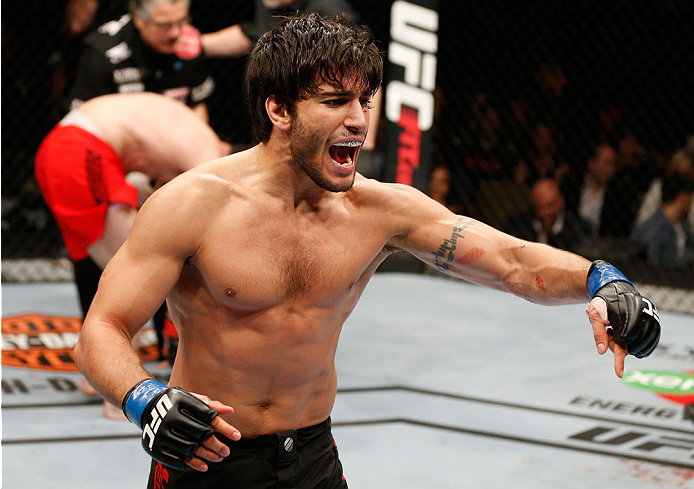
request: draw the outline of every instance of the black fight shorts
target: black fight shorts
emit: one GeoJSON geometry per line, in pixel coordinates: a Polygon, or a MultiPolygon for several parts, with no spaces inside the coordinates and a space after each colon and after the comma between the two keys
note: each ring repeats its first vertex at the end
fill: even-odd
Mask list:
{"type": "Polygon", "coordinates": [[[323,422],[314,426],[293,431],[283,432],[235,442],[221,435],[216,434],[219,440],[230,447],[230,455],[218,463],[205,462],[210,466],[207,472],[199,472],[189,467],[179,471],[167,467],[153,460],[149,477],[148,489],[251,489],[290,488],[313,489],[344,489],[348,487],[343,475],[342,465],[338,457],[337,448],[332,436],[330,417],[323,422]]]}

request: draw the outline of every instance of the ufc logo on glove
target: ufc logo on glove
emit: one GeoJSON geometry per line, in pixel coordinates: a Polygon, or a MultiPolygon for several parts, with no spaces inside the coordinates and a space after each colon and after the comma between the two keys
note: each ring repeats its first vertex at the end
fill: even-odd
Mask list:
{"type": "Polygon", "coordinates": [[[144,442],[145,437],[149,437],[149,441],[148,445],[151,452],[154,441],[154,438],[162,421],[168,413],[172,406],[172,404],[167,394],[165,394],[160,399],[152,410],[151,415],[152,419],[149,424],[145,425],[142,437],[144,442]]]}
{"type": "Polygon", "coordinates": [[[646,303],[647,307],[642,310],[645,313],[653,317],[659,322],[660,322],[659,316],[658,316],[656,307],[655,307],[651,301],[644,297],[642,297],[642,301],[646,303]]]}
{"type": "Polygon", "coordinates": [[[152,458],[169,467],[180,470],[185,466],[186,460],[215,431],[210,425],[218,413],[198,398],[178,387],[169,387],[153,379],[144,379],[131,388],[122,403],[123,411],[128,419],[143,430],[142,445],[152,458]]]}

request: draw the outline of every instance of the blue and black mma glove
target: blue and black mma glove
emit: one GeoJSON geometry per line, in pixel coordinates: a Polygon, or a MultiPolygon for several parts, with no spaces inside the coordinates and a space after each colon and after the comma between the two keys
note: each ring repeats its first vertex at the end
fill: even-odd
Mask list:
{"type": "Polygon", "coordinates": [[[605,261],[597,260],[592,265],[588,273],[587,284],[588,295],[592,298],[599,297],[606,301],[608,318],[613,334],[615,342],[625,346],[628,353],[638,358],[642,358],[651,354],[659,342],[661,326],[656,308],[651,301],[640,295],[631,282],[616,268],[605,261]]]}
{"type": "Polygon", "coordinates": [[[146,379],[133,386],[123,399],[122,408],[127,418],[142,429],[142,446],[151,457],[169,467],[180,470],[185,467],[186,458],[193,456],[193,452],[215,431],[210,424],[219,413],[198,398],[178,387],[170,387],[153,379],[146,379]]]}

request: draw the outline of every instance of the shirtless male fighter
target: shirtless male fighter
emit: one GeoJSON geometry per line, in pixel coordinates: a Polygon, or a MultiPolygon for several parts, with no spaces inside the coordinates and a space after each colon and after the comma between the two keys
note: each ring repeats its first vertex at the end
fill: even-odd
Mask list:
{"type": "Polygon", "coordinates": [[[346,487],[330,430],[330,414],[336,395],[335,353],[341,329],[378,265],[391,253],[401,249],[448,274],[544,304],[565,304],[590,300],[587,311],[599,354],[614,350],[614,370],[621,377],[627,353],[640,357],[650,354],[659,340],[660,326],[655,309],[611,264],[589,261],[567,252],[514,238],[475,220],[458,216],[414,188],[367,179],[356,173],[356,162],[369,126],[369,101],[382,79],[382,59],[368,31],[353,31],[342,18],[326,19],[313,15],[287,20],[259,40],[250,57],[247,78],[255,135],[261,143],[248,150],[198,166],[154,193],[139,212],[131,235],[106,268],[75,351],[78,366],[99,392],[115,403],[121,403],[128,418],[143,429],[142,446],[154,458],[148,487],[346,487]],[[181,337],[169,387],[150,378],[130,346],[130,339],[165,297],[181,337]]]}

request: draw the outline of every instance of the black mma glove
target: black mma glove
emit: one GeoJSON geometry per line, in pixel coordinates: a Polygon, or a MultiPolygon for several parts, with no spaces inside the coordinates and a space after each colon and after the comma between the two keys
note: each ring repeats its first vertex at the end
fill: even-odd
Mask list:
{"type": "Polygon", "coordinates": [[[606,301],[608,317],[612,329],[615,342],[626,346],[628,353],[639,358],[645,357],[651,354],[658,344],[660,336],[660,323],[656,308],[651,301],[640,295],[629,280],[613,266],[603,260],[596,260],[592,265],[588,273],[587,288],[590,297],[600,297],[606,301]]]}
{"type": "Polygon", "coordinates": [[[210,425],[218,413],[198,398],[178,387],[171,388],[153,379],[145,379],[134,386],[126,395],[122,403],[122,409],[128,419],[143,429],[142,446],[151,457],[169,467],[180,470],[184,468],[186,458],[193,456],[193,452],[215,431],[210,425]]]}

